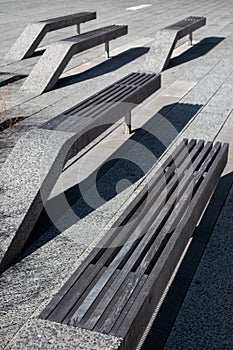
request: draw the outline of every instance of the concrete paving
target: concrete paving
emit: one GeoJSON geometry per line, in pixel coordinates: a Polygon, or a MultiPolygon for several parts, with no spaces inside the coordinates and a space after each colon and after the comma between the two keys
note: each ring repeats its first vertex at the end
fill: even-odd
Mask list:
{"type": "MultiPolygon", "coordinates": [[[[139,0],[115,2],[103,0],[94,3],[89,0],[84,2],[71,0],[69,2],[46,0],[35,1],[23,0],[19,2],[14,0],[1,3],[0,18],[0,58],[4,59],[6,53],[29,22],[80,11],[97,11],[97,20],[83,25],[83,32],[114,23],[129,25],[129,34],[112,43],[111,51],[114,56],[105,63],[102,48],[95,48],[74,58],[55,89],[32,99],[18,92],[24,80],[20,80],[9,85],[9,89],[0,88],[0,94],[7,96],[7,112],[0,110],[6,119],[24,118],[24,120],[7,129],[0,135],[1,149],[1,165],[7,159],[16,143],[25,133],[38,128],[44,123],[77,103],[130,72],[139,70],[144,62],[151,43],[159,29],[191,15],[207,17],[207,25],[196,32],[194,45],[191,49],[184,40],[175,51],[169,66],[162,74],[162,89],[136,110],[133,116],[134,132],[130,137],[121,134],[122,125],[90,146],[80,159],[73,159],[63,172],[61,179],[63,190],[55,187],[46,206],[54,225],[50,227],[35,227],[35,234],[41,237],[34,241],[24,253],[24,258],[9,269],[0,278],[1,316],[0,327],[1,349],[120,349],[123,345],[121,339],[54,324],[36,319],[39,314],[75,270],[128,204],[132,202],[141,187],[157,171],[157,158],[165,159],[183,137],[225,141],[230,143],[229,159],[223,179],[228,179],[229,192],[219,191],[228,198],[221,198],[221,210],[196,269],[191,277],[188,291],[174,317],[175,324],[168,327],[177,294],[173,294],[161,322],[155,322],[143,346],[143,350],[166,349],[194,350],[231,349],[233,343],[232,322],[232,223],[232,189],[233,157],[232,143],[233,127],[233,71],[232,62],[233,4],[228,1],[213,0],[206,2],[201,1],[181,0],[174,2],[157,0],[145,7],[139,0]],[[111,164],[111,159],[123,157],[136,163],[139,171],[133,174],[131,167],[126,177],[118,161],[118,168],[106,167],[103,162],[111,164]],[[146,135],[144,130],[151,131],[153,137],[146,135]],[[80,186],[81,196],[76,186],[80,186]]],[[[28,74],[40,56],[13,65],[11,71],[28,74]]],[[[47,35],[43,45],[74,34],[74,28],[68,28],[47,35]]],[[[7,65],[2,71],[9,72],[7,65]]],[[[178,284],[182,284],[178,274],[178,284]]]]}

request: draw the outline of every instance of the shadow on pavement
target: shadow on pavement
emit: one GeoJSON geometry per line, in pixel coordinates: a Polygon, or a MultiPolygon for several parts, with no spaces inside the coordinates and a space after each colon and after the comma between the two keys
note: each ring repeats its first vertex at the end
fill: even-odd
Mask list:
{"type": "Polygon", "coordinates": [[[112,57],[109,59],[82,73],[67,77],[59,79],[59,80],[54,89],[58,89],[67,86],[86,80],[92,79],[99,76],[112,72],[120,68],[136,59],[145,54],[150,50],[146,47],[138,47],[136,48],[132,48],[112,57]]]}
{"type": "Polygon", "coordinates": [[[107,159],[101,166],[83,181],[79,183],[53,198],[46,203],[47,212],[52,213],[53,224],[44,208],[25,246],[26,250],[31,247],[25,254],[27,255],[49,241],[74,224],[101,206],[103,202],[107,202],[112,199],[121,192],[139,180],[154,166],[158,159],[175,139],[179,133],[185,126],[199,111],[202,105],[196,105],[176,103],[164,107],[139,129],[133,130],[132,136],[107,159]],[[56,221],[64,214],[67,202],[74,213],[75,221],[64,222],[62,230],[56,227],[56,221]],[[89,191],[93,186],[97,194],[96,198],[101,197],[101,202],[95,201],[95,205],[90,205],[95,197],[95,193],[89,191]],[[64,204],[64,194],[66,199],[64,204]],[[39,242],[35,243],[39,238],[39,242]]]}
{"type": "Polygon", "coordinates": [[[224,37],[209,37],[202,40],[198,43],[180,55],[176,57],[171,59],[169,63],[168,69],[182,64],[196,59],[207,54],[207,53],[213,49],[225,39],[224,37]]]}

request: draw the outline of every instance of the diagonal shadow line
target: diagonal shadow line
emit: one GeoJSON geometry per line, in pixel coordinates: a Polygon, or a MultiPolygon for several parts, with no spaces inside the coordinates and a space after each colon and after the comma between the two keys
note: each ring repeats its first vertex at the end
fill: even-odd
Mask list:
{"type": "MultiPolygon", "coordinates": [[[[91,207],[84,199],[80,188],[88,189],[95,183],[100,196],[106,202],[114,198],[119,192],[116,191],[116,184],[123,179],[128,181],[132,184],[136,182],[144,176],[146,172],[150,170],[155,163],[155,159],[158,159],[164,152],[169,145],[165,146],[150,130],[157,127],[162,115],[177,131],[176,135],[170,140],[170,144],[175,137],[198,112],[203,105],[195,105],[174,103],[164,107],[139,129],[134,130],[134,134],[105,161],[100,167],[81,182],[71,187],[62,194],[56,196],[47,202],[46,205],[48,212],[52,212],[56,218],[52,223],[44,207],[43,210],[35,225],[27,242],[23,254],[23,258],[30,253],[60,234],[61,232],[56,226],[56,220],[59,220],[60,216],[64,214],[64,207],[62,204],[62,199],[64,194],[69,205],[77,216],[82,219],[96,209],[91,207]],[[138,143],[154,155],[153,164],[150,159],[144,166],[142,171],[141,167],[134,164],[127,159],[127,162],[122,156],[131,150],[136,143],[138,143]]],[[[78,221],[78,217],[76,222],[69,222],[63,227],[63,231],[67,229],[78,221]]],[[[144,161],[143,155],[140,161],[144,161]]]]}
{"type": "Polygon", "coordinates": [[[176,57],[171,59],[170,61],[167,69],[177,66],[196,59],[205,55],[213,49],[222,42],[226,38],[222,37],[207,37],[202,40],[183,53],[176,57]]]}
{"type": "Polygon", "coordinates": [[[86,80],[92,79],[99,76],[112,72],[120,68],[136,59],[145,54],[149,51],[149,47],[135,47],[137,48],[132,48],[125,51],[99,64],[94,67],[89,69],[82,73],[77,74],[68,77],[60,78],[54,89],[58,89],[80,82],[86,80]]]}

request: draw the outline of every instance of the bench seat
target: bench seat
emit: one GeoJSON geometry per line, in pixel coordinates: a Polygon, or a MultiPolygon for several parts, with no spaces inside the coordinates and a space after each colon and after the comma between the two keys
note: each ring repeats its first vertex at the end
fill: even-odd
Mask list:
{"type": "Polygon", "coordinates": [[[128,75],[78,104],[69,109],[48,122],[42,125],[41,128],[55,130],[78,133],[84,124],[91,123],[92,132],[94,132],[94,128],[96,127],[96,133],[99,133],[97,126],[103,129],[107,128],[118,121],[123,117],[125,117],[125,133],[131,133],[131,111],[139,104],[160,88],[161,84],[161,75],[133,72],[128,75]]]}
{"type": "Polygon", "coordinates": [[[42,312],[40,318],[60,323],[120,337],[124,339],[124,349],[134,349],[143,333],[182,254],[197,224],[200,217],[216,186],[227,161],[228,148],[227,144],[207,142],[192,139],[183,141],[163,164],[149,183],[143,188],[114,225],[92,251],[86,259],[42,312]]]}

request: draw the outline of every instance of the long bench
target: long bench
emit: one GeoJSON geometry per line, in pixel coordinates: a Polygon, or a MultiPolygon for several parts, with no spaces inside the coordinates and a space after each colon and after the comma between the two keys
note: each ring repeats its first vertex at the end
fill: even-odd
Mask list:
{"type": "Polygon", "coordinates": [[[5,60],[14,61],[18,61],[32,56],[35,50],[48,32],[58,30],[73,25],[77,25],[78,34],[80,34],[80,24],[92,20],[96,18],[96,12],[81,12],[77,13],[68,15],[40,21],[34,22],[27,25],[27,26],[18,39],[5,56],[5,60]]]}
{"type": "Polygon", "coordinates": [[[193,32],[200,28],[206,24],[206,17],[200,17],[190,16],[176,23],[166,27],[158,31],[154,40],[151,47],[144,64],[142,67],[142,71],[152,71],[156,73],[162,72],[168,65],[173,51],[176,45],[177,41],[184,37],[184,36],[189,35],[189,39],[191,46],[192,44],[193,32]]]}
{"type": "MultiPolygon", "coordinates": [[[[77,133],[79,132],[82,125],[87,124],[87,128],[89,129],[89,122],[91,122],[93,137],[95,137],[100,133],[100,129],[104,131],[110,125],[118,121],[123,117],[125,118],[125,133],[131,133],[131,113],[134,108],[161,87],[161,79],[160,75],[133,72],[99,92],[91,96],[85,100],[69,109],[48,122],[42,125],[41,128],[53,130],[77,133]]],[[[86,135],[82,133],[83,145],[79,139],[79,143],[80,147],[83,148],[89,140],[90,134],[88,137],[88,141],[85,140],[86,135]]]]}
{"type": "Polygon", "coordinates": [[[124,340],[123,350],[135,349],[160,298],[193,232],[198,221],[218,182],[220,176],[227,162],[228,144],[215,143],[192,139],[183,141],[163,164],[147,185],[143,188],[114,225],[92,251],[58,293],[41,313],[40,318],[68,325],[116,336],[124,340]]]}
{"type": "Polygon", "coordinates": [[[105,47],[108,58],[109,56],[109,41],[110,41],[128,33],[128,27],[125,25],[112,25],[110,26],[104,27],[59,41],[50,45],[33,69],[29,76],[24,83],[21,89],[22,90],[34,95],[38,95],[53,88],[57,82],[64,69],[74,55],[81,52],[105,43],[105,47]]]}
{"type": "Polygon", "coordinates": [[[130,132],[130,123],[131,111],[140,103],[160,88],[161,82],[161,76],[154,74],[132,73],[129,75],[56,117],[36,130],[32,130],[24,135],[17,143],[4,164],[0,173],[0,201],[2,205],[0,221],[0,273],[8,268],[19,256],[36,222],[51,191],[62,171],[65,164],[69,159],[111,126],[126,115],[126,130],[130,132]]]}

